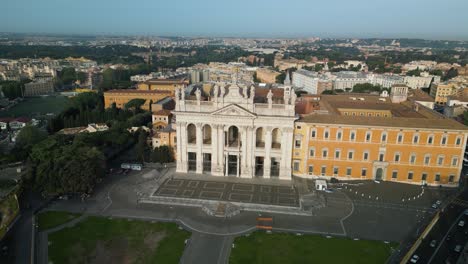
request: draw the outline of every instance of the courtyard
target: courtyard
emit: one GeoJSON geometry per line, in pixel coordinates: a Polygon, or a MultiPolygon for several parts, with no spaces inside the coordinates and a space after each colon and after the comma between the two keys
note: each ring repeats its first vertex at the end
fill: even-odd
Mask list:
{"type": "Polygon", "coordinates": [[[153,194],[153,196],[175,197],[195,199],[211,200],[233,202],[263,204],[295,207],[299,207],[298,191],[292,186],[282,186],[259,184],[252,184],[235,182],[219,181],[212,181],[192,179],[176,179],[166,179],[161,185],[153,194]]]}

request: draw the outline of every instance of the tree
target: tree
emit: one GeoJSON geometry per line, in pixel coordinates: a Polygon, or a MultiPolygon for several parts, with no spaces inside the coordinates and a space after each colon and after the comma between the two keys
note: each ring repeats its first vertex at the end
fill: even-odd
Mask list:
{"type": "Polygon", "coordinates": [[[420,76],[421,72],[419,68],[416,68],[416,69],[408,71],[406,74],[408,76],[420,76]]]}
{"type": "Polygon", "coordinates": [[[138,111],[141,110],[141,106],[145,105],[146,99],[136,98],[127,102],[124,107],[127,110],[133,110],[134,113],[140,112],[138,111]]]}
{"type": "Polygon", "coordinates": [[[79,82],[80,80],[80,84],[84,84],[87,80],[87,76],[86,72],[79,71],[78,73],[77,71],[76,78],[79,82]]]}
{"type": "Polygon", "coordinates": [[[47,138],[47,133],[44,131],[37,128],[38,127],[28,125],[20,130],[19,134],[16,138],[16,143],[13,152],[17,157],[18,160],[24,160],[34,145],[38,143],[47,138]]]}
{"type": "Polygon", "coordinates": [[[59,78],[63,84],[68,85],[72,84],[73,83],[77,80],[77,75],[75,69],[70,67],[71,68],[63,68],[61,72],[58,74],[59,78]]]}
{"type": "Polygon", "coordinates": [[[104,156],[96,147],[92,147],[81,144],[74,144],[68,136],[58,135],[60,136],[54,136],[42,141],[33,147],[30,155],[31,169],[31,180],[35,189],[41,192],[45,195],[57,195],[65,193],[91,193],[98,180],[104,176],[104,171],[105,161],[104,156]]]}
{"type": "Polygon", "coordinates": [[[446,81],[455,77],[458,76],[458,70],[452,67],[452,68],[449,69],[443,78],[444,81],[446,81]]]}
{"type": "Polygon", "coordinates": [[[320,72],[323,68],[324,66],[321,64],[316,63],[314,67],[314,69],[316,72],[320,72]]]}
{"type": "Polygon", "coordinates": [[[137,145],[136,146],[137,158],[142,162],[146,161],[145,160],[145,152],[147,145],[146,138],[147,140],[147,133],[142,129],[139,130],[137,145]]]}
{"type": "Polygon", "coordinates": [[[369,83],[365,83],[361,84],[358,84],[354,85],[352,91],[356,93],[366,93],[377,92],[381,92],[382,88],[380,85],[373,85],[369,83]]]}
{"type": "Polygon", "coordinates": [[[283,71],[282,73],[276,76],[276,83],[282,83],[280,84],[284,83],[285,77],[286,79],[286,75],[283,71]]]}

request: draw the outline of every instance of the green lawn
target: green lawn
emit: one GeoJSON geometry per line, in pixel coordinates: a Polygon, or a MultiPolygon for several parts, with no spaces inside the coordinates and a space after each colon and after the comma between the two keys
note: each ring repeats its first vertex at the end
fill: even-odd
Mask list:
{"type": "Polygon", "coordinates": [[[335,263],[339,264],[343,263],[350,264],[356,263],[363,264],[369,263],[370,264],[384,263],[392,253],[392,248],[399,246],[395,243],[389,244],[379,241],[374,241],[362,240],[356,241],[344,238],[327,238],[316,235],[308,235],[298,236],[291,234],[277,233],[267,234],[264,232],[255,232],[249,236],[244,236],[236,238],[234,242],[235,246],[232,250],[230,260],[230,264],[259,263],[271,264],[276,263],[311,263],[318,264],[322,263],[331,264],[335,263]]]}
{"type": "Polygon", "coordinates": [[[62,96],[49,96],[47,97],[40,97],[26,98],[25,100],[6,111],[0,111],[0,117],[19,117],[23,116],[32,117],[38,114],[43,115],[48,113],[52,113],[57,114],[64,110],[69,103],[69,98],[62,96]]]}
{"type": "Polygon", "coordinates": [[[131,221],[124,219],[112,219],[91,216],[71,228],[67,228],[51,234],[49,234],[49,259],[53,264],[68,263],[164,263],[178,263],[185,247],[184,241],[190,237],[190,233],[183,230],[179,230],[176,224],[172,223],[152,223],[140,221],[131,221]]]}
{"type": "Polygon", "coordinates": [[[76,214],[72,213],[57,211],[48,211],[38,214],[37,219],[38,223],[38,227],[40,231],[46,230],[63,224],[68,222],[80,216],[80,214],[76,214]]]}

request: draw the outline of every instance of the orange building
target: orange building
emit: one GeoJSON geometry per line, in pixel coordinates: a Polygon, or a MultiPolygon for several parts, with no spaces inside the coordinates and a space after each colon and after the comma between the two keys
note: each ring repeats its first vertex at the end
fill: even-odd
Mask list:
{"type": "Polygon", "coordinates": [[[111,90],[104,92],[104,99],[105,107],[107,108],[111,107],[114,102],[118,108],[124,108],[125,104],[129,102],[130,100],[139,98],[140,99],[145,99],[146,101],[142,108],[146,110],[150,110],[150,104],[158,101],[168,96],[172,96],[173,92],[166,90],[155,90],[149,91],[126,89],[120,90],[111,90]]]}
{"type": "Polygon", "coordinates": [[[468,131],[467,127],[451,119],[446,118],[419,104],[408,101],[396,103],[392,102],[392,97],[386,97],[363,95],[322,95],[319,102],[320,109],[302,117],[295,124],[295,132],[293,148],[293,174],[300,177],[321,178],[329,179],[333,177],[345,180],[379,180],[418,184],[457,186],[460,178],[468,131]]]}
{"type": "Polygon", "coordinates": [[[184,88],[189,84],[189,80],[185,78],[181,78],[179,79],[151,79],[147,81],[138,83],[137,85],[137,89],[140,90],[146,91],[153,90],[166,91],[170,91],[173,97],[175,90],[176,87],[184,87],[184,88]]]}

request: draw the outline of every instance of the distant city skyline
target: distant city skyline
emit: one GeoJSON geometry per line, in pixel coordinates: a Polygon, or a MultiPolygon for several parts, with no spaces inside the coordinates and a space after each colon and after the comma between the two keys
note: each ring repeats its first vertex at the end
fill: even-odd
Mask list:
{"type": "Polygon", "coordinates": [[[225,2],[210,0],[189,1],[183,0],[167,1],[160,3],[148,0],[135,1],[119,0],[82,0],[78,1],[66,0],[16,0],[2,3],[2,15],[0,19],[0,32],[50,34],[111,35],[134,35],[208,37],[297,38],[299,37],[346,38],[413,38],[455,40],[468,40],[468,17],[465,13],[468,8],[468,0],[448,0],[443,2],[432,0],[395,0],[391,2],[380,0],[358,0],[354,1],[332,0],[314,3],[310,1],[302,0],[283,1],[271,0],[248,1],[244,0],[225,2]]]}

